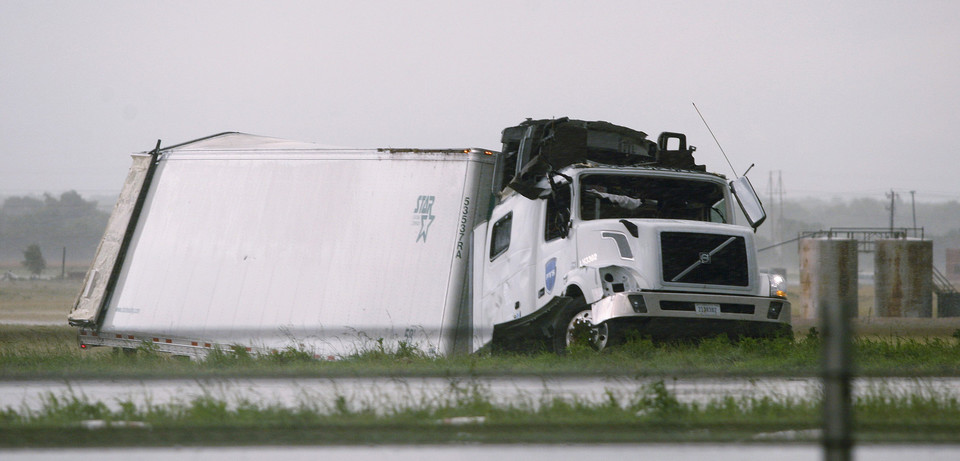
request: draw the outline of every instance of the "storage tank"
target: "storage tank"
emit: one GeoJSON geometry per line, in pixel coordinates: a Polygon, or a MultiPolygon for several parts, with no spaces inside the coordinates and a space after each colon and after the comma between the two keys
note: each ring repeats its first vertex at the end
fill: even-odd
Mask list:
{"type": "Polygon", "coordinates": [[[945,256],[946,258],[945,276],[950,282],[956,284],[960,283],[960,248],[950,248],[946,250],[945,256]]]}
{"type": "Polygon", "coordinates": [[[819,317],[819,312],[823,309],[844,309],[855,317],[858,310],[858,254],[857,241],[852,239],[804,238],[799,241],[800,273],[801,292],[800,299],[800,313],[804,319],[814,319],[819,317]]]}
{"type": "Polygon", "coordinates": [[[949,317],[960,317],[960,293],[952,293],[940,292],[937,294],[938,300],[938,317],[942,318],[949,317]]]}
{"type": "Polygon", "coordinates": [[[932,317],[932,259],[933,249],[932,241],[916,239],[884,239],[875,241],[875,312],[878,317],[932,317]]]}

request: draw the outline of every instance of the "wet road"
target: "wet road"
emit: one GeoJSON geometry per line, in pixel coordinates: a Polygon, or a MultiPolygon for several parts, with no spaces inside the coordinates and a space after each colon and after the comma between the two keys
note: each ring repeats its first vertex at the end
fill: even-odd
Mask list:
{"type": "MultiPolygon", "coordinates": [[[[812,461],[822,459],[821,448],[815,445],[780,445],[692,444],[686,445],[664,444],[643,445],[499,445],[327,447],[173,448],[121,449],[16,450],[0,451],[0,455],[6,461],[35,461],[68,459],[72,461],[117,461],[135,459],[139,461],[155,461],[175,459],[201,459],[205,461],[260,461],[266,459],[282,459],[286,461],[314,461],[318,459],[348,459],[352,461],[373,461],[392,460],[401,461],[446,460],[468,461],[511,460],[536,461],[624,459],[658,459],[674,461],[812,461]]],[[[960,446],[874,445],[857,447],[854,451],[854,460],[889,461],[909,459],[922,459],[926,461],[943,461],[960,459],[960,446]]]]}

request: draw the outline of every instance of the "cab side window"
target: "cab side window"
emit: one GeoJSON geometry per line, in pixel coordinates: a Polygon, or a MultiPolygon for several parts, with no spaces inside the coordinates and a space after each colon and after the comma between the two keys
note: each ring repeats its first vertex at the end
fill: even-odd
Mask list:
{"type": "Polygon", "coordinates": [[[490,256],[491,261],[495,259],[506,251],[509,247],[511,234],[512,220],[512,212],[509,212],[495,223],[492,229],[491,235],[490,256]]]}

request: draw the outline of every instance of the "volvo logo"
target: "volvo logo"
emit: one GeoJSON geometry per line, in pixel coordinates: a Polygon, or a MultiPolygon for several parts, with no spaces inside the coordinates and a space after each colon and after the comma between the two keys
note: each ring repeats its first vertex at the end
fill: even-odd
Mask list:
{"type": "Polygon", "coordinates": [[[711,254],[707,252],[700,252],[699,255],[699,260],[700,264],[710,264],[711,262],[711,254]]]}

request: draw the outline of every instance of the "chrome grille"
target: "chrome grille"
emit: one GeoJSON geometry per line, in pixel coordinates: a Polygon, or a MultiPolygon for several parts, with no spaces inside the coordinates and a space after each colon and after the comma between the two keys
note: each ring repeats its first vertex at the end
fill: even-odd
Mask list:
{"type": "Polygon", "coordinates": [[[663,282],[668,283],[683,283],[747,287],[749,283],[748,262],[744,237],[718,234],[678,232],[662,232],[660,236],[663,282]]]}

